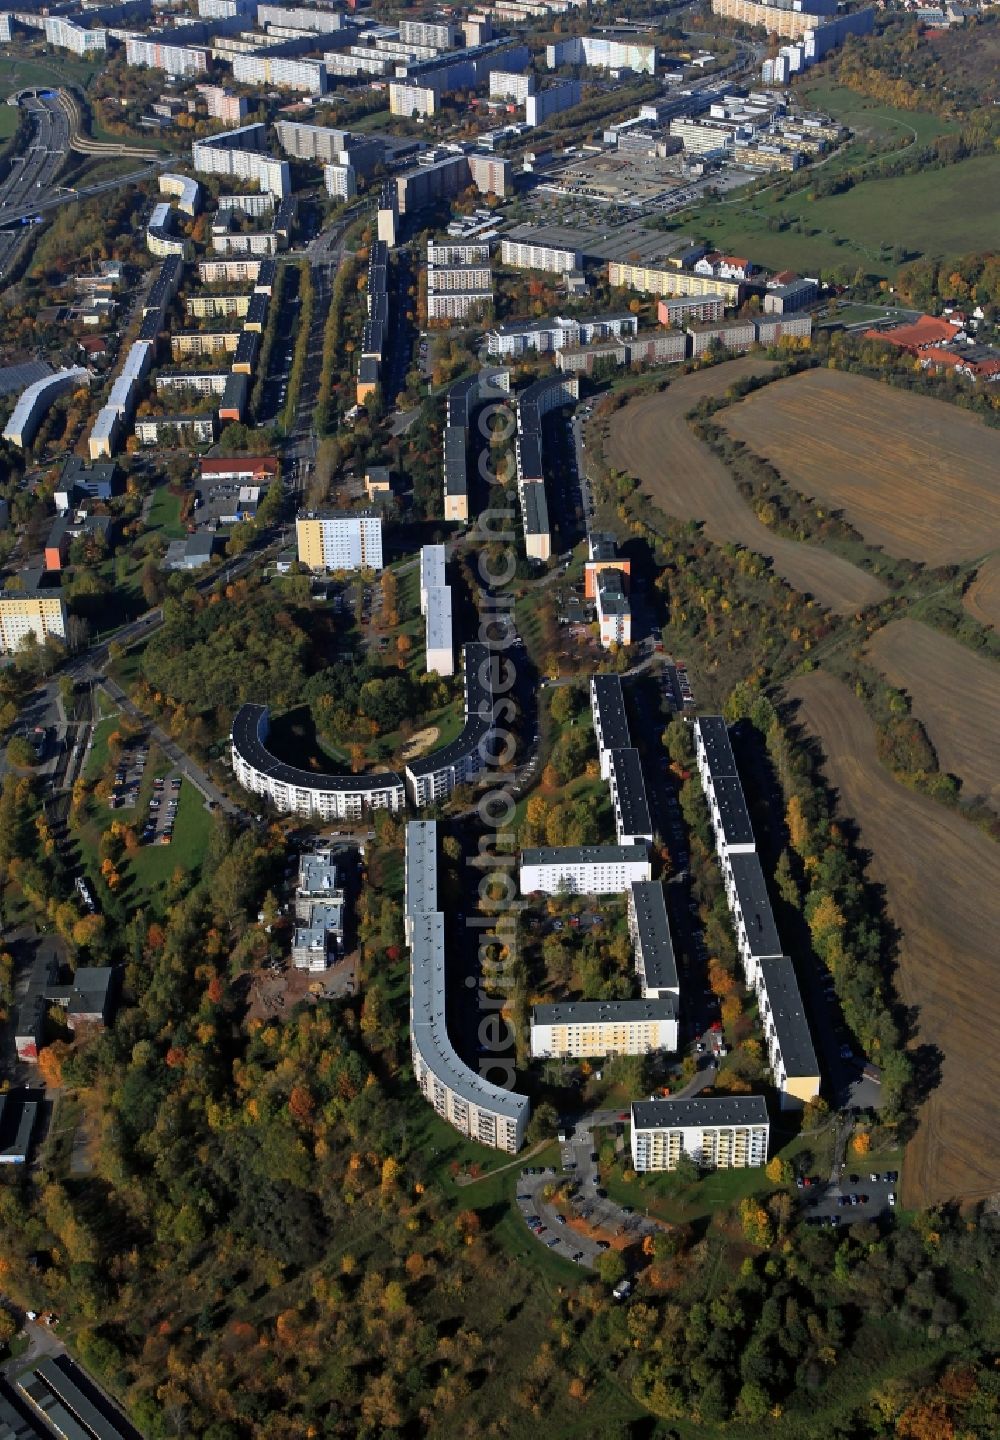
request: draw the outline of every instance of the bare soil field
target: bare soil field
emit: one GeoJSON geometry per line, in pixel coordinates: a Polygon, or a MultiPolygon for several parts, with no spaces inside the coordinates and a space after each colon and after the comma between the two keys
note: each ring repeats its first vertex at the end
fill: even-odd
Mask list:
{"type": "Polygon", "coordinates": [[[1000,554],[989,557],[978,569],[975,578],[963,597],[964,604],[972,616],[983,625],[995,628],[1000,627],[1000,554]]]}
{"type": "Polygon", "coordinates": [[[870,657],[892,685],[910,695],[914,715],[922,722],[936,750],[941,769],[960,778],[965,798],[978,796],[1000,809],[1000,665],[976,654],[956,640],[915,620],[899,619],[876,633],[866,648],[870,657]]]}
{"type": "Polygon", "coordinates": [[[430,750],[438,738],[439,732],[438,726],[430,726],[422,729],[414,734],[405,744],[400,753],[400,761],[405,762],[418,757],[430,750]]]}
{"type": "Polygon", "coordinates": [[[769,558],[777,572],[796,589],[837,613],[851,614],[883,598],[887,592],[881,581],[822,548],[775,535],[760,522],[742,498],[724,464],[696,438],[684,417],[703,397],[722,394],[736,379],[769,372],[773,363],[756,357],[745,357],[675,380],[666,391],[638,398],[612,415],[606,455],[609,464],[638,478],[641,487],[666,513],[683,520],[703,521],[707,536],[718,543],[735,542],[769,558]]]}
{"type": "Polygon", "coordinates": [[[842,512],[870,544],[883,547],[887,553],[933,566],[975,558],[1000,545],[1000,438],[977,417],[945,402],[912,394],[867,378],[829,370],[812,370],[775,383],[725,411],[720,420],[732,435],[772,462],[791,487],[842,512]]]}
{"type": "Polygon", "coordinates": [[[799,702],[798,720],[822,745],[826,778],[838,790],[840,812],[858,825],[862,844],[870,853],[870,878],[884,886],[888,914],[901,933],[896,982],[905,1004],[917,1010],[917,1044],[937,1047],[942,1052],[941,1079],[921,1108],[918,1130],[906,1150],[901,1197],[905,1206],[927,1206],[953,1198],[976,1200],[1000,1190],[1000,1148],[995,1143],[996,1097],[1000,1090],[1000,1050],[991,1040],[1000,1021],[1000,982],[995,959],[995,938],[1000,930],[1000,847],[957,813],[896,783],[878,761],[873,730],[860,700],[837,678],[816,671],[788,686],[789,697],[799,702]]]}

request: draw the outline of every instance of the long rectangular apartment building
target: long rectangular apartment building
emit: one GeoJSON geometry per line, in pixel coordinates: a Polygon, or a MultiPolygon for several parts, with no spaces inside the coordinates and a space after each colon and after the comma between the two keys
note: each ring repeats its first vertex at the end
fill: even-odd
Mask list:
{"type": "Polygon", "coordinates": [[[774,1082],[780,1093],[782,1109],[806,1104],[819,1094],[820,1080],[819,1067],[792,962],[787,956],[767,958],[761,962],[758,995],[759,1012],[774,1082]]]}
{"type": "Polygon", "coordinates": [[[631,747],[632,743],[625,708],[624,696],[621,678],[615,674],[596,674],[591,677],[590,689],[593,724],[598,746],[600,773],[602,778],[610,781],[613,752],[631,747]]]}
{"type": "Polygon", "coordinates": [[[612,751],[610,758],[609,787],[615,819],[616,834],[619,845],[653,844],[653,829],[641,763],[637,749],[630,747],[612,751]]]}
{"type": "Polygon", "coordinates": [[[756,994],[774,1082],[780,1094],[782,1108],[798,1107],[819,1095],[820,1075],[792,963],[782,950],[725,722],[720,716],[699,717],[694,724],[696,759],[711,814],[717,851],[746,981],[756,994]]]}
{"type": "Polygon", "coordinates": [[[8,591],[0,593],[0,653],[8,654],[17,651],[31,635],[41,646],[49,636],[64,640],[66,616],[65,605],[59,593],[51,594],[8,591]]]}
{"type": "Polygon", "coordinates": [[[657,999],[602,1001],[579,1001],[533,1006],[530,1032],[530,1050],[533,1059],[598,1057],[645,1054],[654,1051],[676,1051],[678,1040],[677,1002],[675,995],[668,995],[657,999]]]}
{"type": "Polygon", "coordinates": [[[549,847],[527,848],[520,853],[519,884],[522,896],[536,893],[597,895],[625,893],[635,881],[648,881],[651,877],[651,865],[645,844],[572,847],[549,847]]]}
{"type": "Polygon", "coordinates": [[[330,511],[299,515],[296,520],[297,552],[299,562],[316,572],[365,569],[380,571],[383,567],[381,516],[371,511],[345,512],[330,511]]]}
{"type": "Polygon", "coordinates": [[[634,948],[635,966],[644,998],[662,998],[667,995],[680,996],[679,975],[662,883],[658,881],[641,881],[632,883],[628,892],[628,925],[634,948]]]}
{"type": "Polygon", "coordinates": [[[706,1098],[653,1100],[632,1103],[631,1143],[633,1167],[637,1173],[675,1170],[682,1155],[686,1156],[703,1169],[758,1168],[766,1164],[769,1140],[769,1120],[765,1100],[760,1096],[724,1096],[706,1098]]]}
{"type": "Polygon", "coordinates": [[[516,268],[534,269],[560,274],[581,268],[582,260],[580,252],[572,248],[534,243],[529,240],[517,240],[504,237],[501,242],[501,259],[503,263],[516,268]]]}
{"type": "Polygon", "coordinates": [[[264,152],[268,128],[262,123],[258,122],[224,132],[192,143],[192,160],[194,168],[199,172],[221,174],[243,180],[256,180],[261,189],[283,199],[291,194],[291,179],[288,161],[276,159],[264,152]]]}
{"type": "Polygon", "coordinates": [[[670,296],[722,297],[728,305],[735,306],[741,302],[744,283],[737,280],[725,280],[712,276],[699,275],[690,271],[670,266],[657,267],[622,261],[608,261],[609,286],[630,288],[642,293],[670,296]]]}

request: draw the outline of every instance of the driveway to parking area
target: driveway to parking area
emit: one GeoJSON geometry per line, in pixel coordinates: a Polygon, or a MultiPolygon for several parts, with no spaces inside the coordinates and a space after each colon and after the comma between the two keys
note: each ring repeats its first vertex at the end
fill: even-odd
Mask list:
{"type": "Polygon", "coordinates": [[[524,1220],[536,1215],[544,1228],[536,1233],[538,1240],[565,1258],[592,1268],[600,1254],[615,1241],[619,1249],[623,1243],[634,1243],[660,1228],[655,1221],[629,1212],[609,1197],[598,1194],[600,1187],[594,1139],[594,1128],[620,1123],[620,1110],[593,1111],[578,1120],[561,1145],[561,1169],[548,1168],[537,1173],[522,1171],[517,1190],[517,1207],[524,1220]],[[562,1220],[556,1208],[544,1198],[545,1187],[568,1180],[575,1182],[576,1192],[572,1207],[591,1229],[601,1232],[603,1239],[584,1235],[562,1220]]]}

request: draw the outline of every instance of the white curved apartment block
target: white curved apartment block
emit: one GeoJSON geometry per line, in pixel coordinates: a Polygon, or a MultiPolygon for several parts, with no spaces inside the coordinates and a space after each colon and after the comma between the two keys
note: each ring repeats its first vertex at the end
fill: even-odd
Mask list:
{"type": "Polygon", "coordinates": [[[146,236],[147,249],[152,254],[162,259],[171,256],[185,257],[189,248],[185,239],[172,233],[175,212],[169,202],[159,202],[154,206],[147,229],[146,236]]]}
{"type": "Polygon", "coordinates": [[[3,439],[21,448],[31,445],[45,414],[59,396],[81,385],[89,385],[91,377],[87,369],[80,367],[70,367],[58,371],[31,384],[21,393],[14,410],[3,432],[3,439]]]}
{"type": "Polygon", "coordinates": [[[530,1112],[529,1098],[494,1083],[467,1065],[455,1051],[447,1032],[445,1009],[445,963],[444,916],[437,908],[437,823],[416,821],[407,825],[405,861],[405,930],[410,952],[410,1035],[414,1073],[421,1090],[438,1115],[462,1133],[483,1144],[512,1154],[521,1149],[530,1112]]]}
{"type": "Polygon", "coordinates": [[[402,810],[404,806],[404,787],[401,778],[392,772],[352,775],[333,775],[299,769],[280,760],[269,751],[266,743],[269,727],[267,706],[247,704],[241,707],[234,718],[231,736],[233,771],[243,789],[271,800],[278,811],[328,819],[358,818],[367,810],[381,809],[402,810]]]}
{"type": "Polygon", "coordinates": [[[159,193],[177,199],[177,209],[191,217],[196,216],[201,204],[201,186],[194,178],[174,173],[166,173],[159,176],[159,193]]]}

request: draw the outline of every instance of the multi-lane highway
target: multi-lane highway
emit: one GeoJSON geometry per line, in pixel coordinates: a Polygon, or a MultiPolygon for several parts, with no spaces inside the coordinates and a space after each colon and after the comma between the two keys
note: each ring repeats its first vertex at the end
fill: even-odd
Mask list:
{"type": "Polygon", "coordinates": [[[169,157],[125,145],[102,145],[81,135],[79,110],[73,98],[60,91],[41,91],[22,94],[17,103],[28,115],[31,131],[29,142],[22,152],[12,157],[9,170],[0,183],[0,280],[8,273],[27,232],[24,222],[45,212],[146,178],[150,172],[148,167],[77,188],[61,187],[56,183],[71,149],[96,158],[102,155],[137,159],[147,156],[152,165],[169,163],[169,157]]]}
{"type": "Polygon", "coordinates": [[[0,184],[0,226],[13,224],[13,228],[0,232],[0,279],[9,270],[25,237],[20,219],[33,214],[39,202],[49,198],[57,176],[64,163],[69,141],[69,121],[59,106],[26,96],[20,104],[28,112],[31,135],[27,147],[11,159],[9,171],[0,184]]]}

